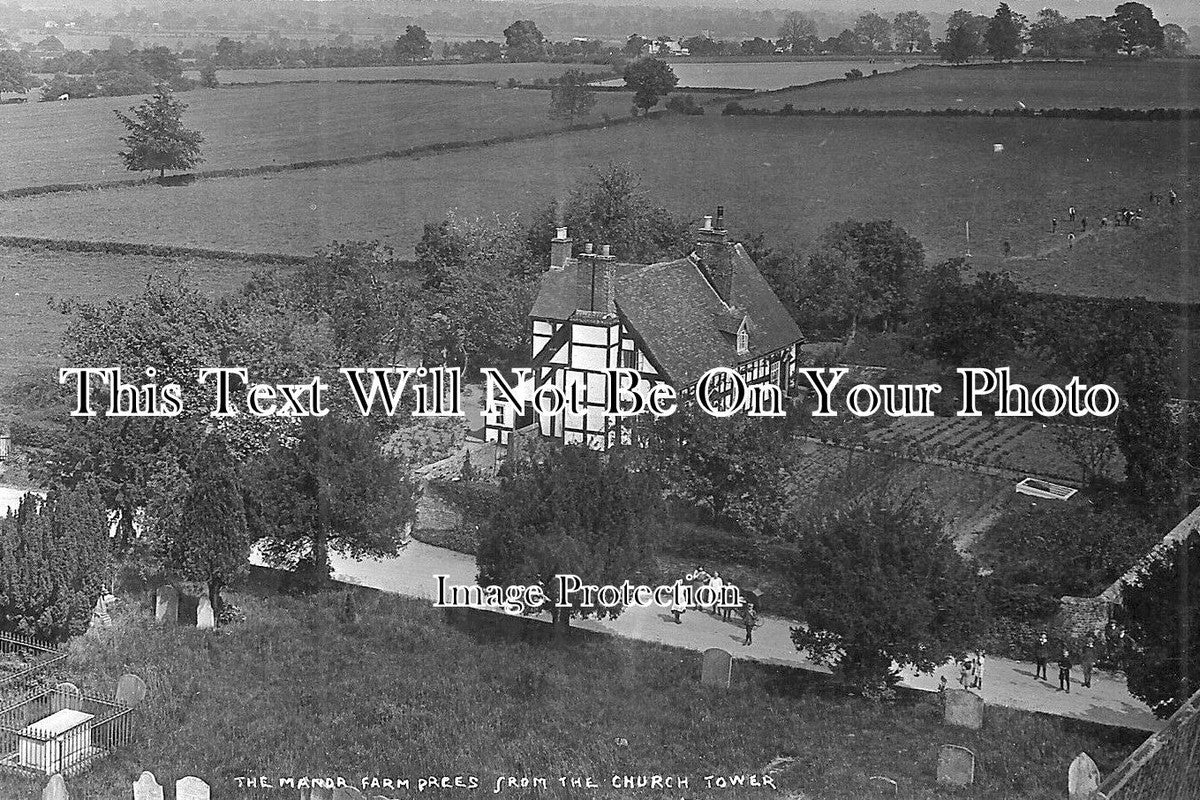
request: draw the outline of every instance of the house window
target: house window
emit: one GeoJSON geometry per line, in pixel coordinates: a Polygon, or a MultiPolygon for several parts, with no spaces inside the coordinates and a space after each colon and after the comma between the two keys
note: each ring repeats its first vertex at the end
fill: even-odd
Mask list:
{"type": "Polygon", "coordinates": [[[622,349],[620,355],[620,365],[622,368],[637,369],[638,365],[638,355],[636,350],[622,349]]]}
{"type": "Polygon", "coordinates": [[[737,334],[737,352],[740,356],[749,352],[749,339],[748,332],[744,324],[739,330],[737,334]]]}

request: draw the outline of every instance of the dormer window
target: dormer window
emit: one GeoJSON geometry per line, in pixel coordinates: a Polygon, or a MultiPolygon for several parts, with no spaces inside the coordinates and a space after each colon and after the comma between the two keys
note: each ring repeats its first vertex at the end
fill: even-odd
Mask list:
{"type": "Polygon", "coordinates": [[[749,336],[748,327],[744,319],[742,324],[739,328],[736,337],[736,345],[738,355],[746,355],[749,351],[749,336]]]}

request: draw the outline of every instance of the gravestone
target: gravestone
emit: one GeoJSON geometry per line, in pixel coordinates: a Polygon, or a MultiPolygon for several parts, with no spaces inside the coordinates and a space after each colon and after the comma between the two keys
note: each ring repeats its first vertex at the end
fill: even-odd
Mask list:
{"type": "Polygon", "coordinates": [[[169,585],[163,585],[156,591],[156,621],[160,624],[168,627],[178,625],[178,593],[175,588],[169,585]]]}
{"type": "Polygon", "coordinates": [[[1068,773],[1068,787],[1070,800],[1095,800],[1101,777],[1097,766],[1090,756],[1082,752],[1071,763],[1068,773]]]}
{"type": "Polygon", "coordinates": [[[895,780],[882,776],[870,776],[869,783],[873,791],[873,796],[894,798],[898,796],[898,785],[895,780]]]}
{"type": "Polygon", "coordinates": [[[44,788],[41,796],[42,800],[70,800],[69,794],[64,780],[61,774],[54,774],[50,779],[44,788]]]}
{"type": "Polygon", "coordinates": [[[203,596],[199,598],[197,609],[197,623],[196,627],[199,629],[211,630],[216,628],[214,611],[211,602],[207,596],[203,596]]]}
{"type": "Polygon", "coordinates": [[[978,731],[982,727],[983,721],[984,703],[981,697],[968,690],[962,689],[947,689],[943,692],[944,712],[944,724],[963,727],[978,731]]]}
{"type": "Polygon", "coordinates": [[[63,709],[82,710],[82,692],[74,683],[64,682],[56,685],[50,698],[50,711],[53,713],[63,709]]]}
{"type": "Polygon", "coordinates": [[[958,786],[969,786],[973,784],[975,759],[974,753],[970,749],[954,745],[943,745],[940,750],[937,765],[937,783],[958,786]]]}
{"type": "Polygon", "coordinates": [[[730,685],[732,657],[728,651],[720,648],[709,648],[703,653],[701,681],[701,685],[728,689],[730,685]]]}
{"type": "Polygon", "coordinates": [[[133,800],[164,800],[164,792],[163,788],[157,781],[154,775],[148,771],[143,771],[137,780],[133,785],[133,800]]]}
{"type": "Polygon", "coordinates": [[[312,787],[310,790],[309,800],[332,800],[333,796],[333,790],[322,787],[312,787]]]}
{"type": "Polygon", "coordinates": [[[366,796],[357,788],[353,787],[341,787],[333,789],[332,800],[367,800],[366,796]]]}
{"type": "Polygon", "coordinates": [[[121,676],[117,684],[115,696],[117,703],[133,708],[141,704],[147,693],[147,687],[144,681],[138,676],[130,673],[121,676]]]}
{"type": "Polygon", "coordinates": [[[211,791],[209,785],[203,780],[195,776],[186,776],[177,780],[175,786],[175,800],[211,800],[211,791]]]}
{"type": "Polygon", "coordinates": [[[97,627],[104,628],[108,628],[112,626],[111,616],[108,611],[106,598],[102,595],[99,596],[93,609],[91,620],[91,625],[97,627]]]}

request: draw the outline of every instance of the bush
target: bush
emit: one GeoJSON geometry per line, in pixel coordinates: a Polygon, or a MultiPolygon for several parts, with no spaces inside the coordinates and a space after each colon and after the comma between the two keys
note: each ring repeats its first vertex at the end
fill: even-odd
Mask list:
{"type": "Polygon", "coordinates": [[[859,79],[864,77],[864,73],[858,68],[855,68],[851,70],[846,72],[845,76],[847,80],[854,80],[859,79]]]}
{"type": "Polygon", "coordinates": [[[681,96],[677,95],[673,96],[667,101],[666,106],[668,110],[690,115],[702,115],[705,109],[697,103],[691,94],[686,94],[681,96]]]}
{"type": "Polygon", "coordinates": [[[722,111],[722,115],[742,115],[746,113],[746,109],[739,103],[735,101],[729,101],[722,111]]]}

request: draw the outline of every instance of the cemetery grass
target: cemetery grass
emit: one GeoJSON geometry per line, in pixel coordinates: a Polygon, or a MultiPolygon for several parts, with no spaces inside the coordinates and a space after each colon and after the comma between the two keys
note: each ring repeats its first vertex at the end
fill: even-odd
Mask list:
{"type": "Polygon", "coordinates": [[[879,80],[849,81],[778,92],[741,103],[746,107],[776,110],[789,103],[797,109],[954,110],[976,110],[1013,109],[1023,102],[1028,109],[1079,109],[1116,108],[1139,109],[1200,107],[1200,63],[1189,59],[1145,61],[1116,60],[1081,63],[1030,63],[960,67],[940,66],[911,70],[879,80]]]}
{"type": "MultiPolygon", "coordinates": [[[[202,170],[241,168],[367,155],[444,142],[470,141],[563,128],[566,122],[547,119],[548,92],[499,89],[489,86],[319,83],[315,84],[195,90],[178,95],[188,106],[183,122],[204,135],[202,170]]],[[[143,97],[79,99],[61,103],[30,103],[0,107],[0,161],[7,166],[0,178],[0,190],[65,183],[125,180],[147,176],[126,171],[118,153],[124,131],[113,110],[127,111],[143,97]]],[[[629,115],[630,101],[625,93],[599,93],[590,120],[629,115]]]]}
{"type": "Polygon", "coordinates": [[[1163,195],[1172,185],[1188,198],[1187,173],[1200,174],[1200,144],[1182,146],[1180,125],[1035,119],[732,118],[712,116],[675,117],[450,153],[256,177],[206,180],[179,187],[149,186],[112,191],[59,194],[4,202],[0,233],[186,245],[232,250],[307,253],[336,239],[380,239],[408,256],[427,222],[443,219],[452,209],[467,215],[530,213],[570,190],[593,164],[625,163],[638,173],[651,198],[694,221],[720,203],[736,236],[764,231],[771,242],[806,249],[827,225],[849,219],[893,219],[924,243],[930,262],[964,253],[965,221],[971,221],[972,268],[1008,271],[1021,286],[1056,293],[1198,301],[1200,290],[1190,279],[1189,256],[1200,249],[1196,204],[1181,208],[1153,207],[1142,230],[1120,227],[1067,248],[1066,208],[1073,203],[1094,225],[1116,207],[1144,205],[1150,190],[1163,195]],[[1004,154],[991,153],[996,141],[1007,143],[1004,154]],[[1062,220],[1056,235],[1050,232],[1051,216],[1062,220]],[[1002,242],[1011,242],[1012,258],[1002,256],[1002,242]]]}
{"type": "MultiPolygon", "coordinates": [[[[797,759],[776,778],[780,786],[824,798],[862,798],[872,774],[896,778],[905,797],[933,798],[937,748],[950,740],[977,752],[977,798],[1058,797],[1070,759],[1083,749],[1107,772],[1145,736],[993,708],[982,732],[943,728],[934,696],[905,694],[895,702],[871,702],[840,695],[813,675],[736,663],[729,692],[700,690],[698,653],[575,632],[567,647],[554,647],[542,640],[549,626],[487,615],[459,617],[455,625],[423,602],[360,590],[360,623],[339,623],[340,595],[290,599],[261,588],[251,594],[230,595],[248,617],[215,637],[193,629],[159,630],[142,607],[117,613],[112,630],[72,642],[70,666],[86,690],[107,689],[127,670],[143,675],[150,689],[147,704],[138,712],[133,743],[67,784],[82,797],[122,797],[134,777],[148,768],[165,784],[190,773],[208,780],[218,797],[236,795],[235,776],[381,776],[476,775],[485,793],[498,775],[593,776],[602,786],[596,797],[678,797],[680,792],[616,791],[606,785],[613,775],[687,775],[692,780],[691,795],[759,799],[763,789],[704,790],[702,775],[758,773],[778,755],[797,759]]],[[[7,776],[0,778],[0,795],[13,800],[35,800],[42,784],[7,776]]],[[[577,791],[552,789],[539,797],[574,797],[577,791]]]]}

